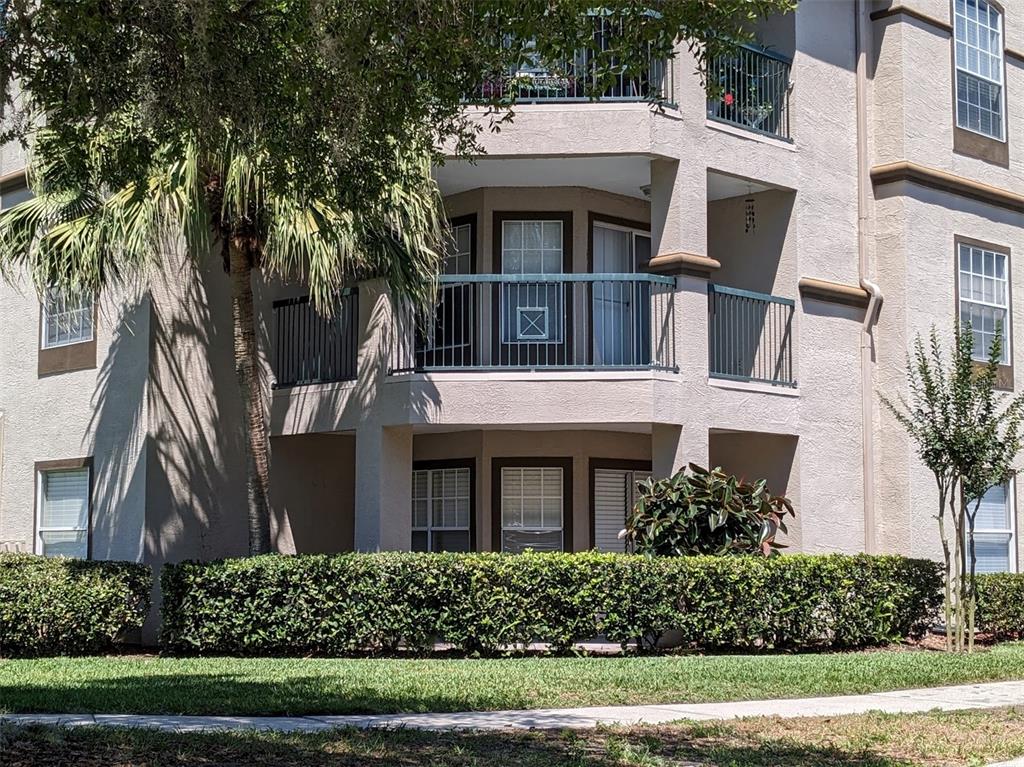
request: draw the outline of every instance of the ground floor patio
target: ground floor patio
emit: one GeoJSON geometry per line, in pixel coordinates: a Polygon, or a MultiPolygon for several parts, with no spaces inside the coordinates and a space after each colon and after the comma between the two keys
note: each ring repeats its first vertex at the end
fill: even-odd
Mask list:
{"type": "MultiPolygon", "coordinates": [[[[695,457],[679,460],[682,441],[695,438],[682,428],[648,425],[627,429],[444,429],[381,428],[370,438],[356,434],[314,434],[273,438],[272,499],[276,545],[282,552],[313,553],[379,549],[433,551],[624,551],[625,543],[619,536],[645,477],[665,476],[670,466],[692,461],[721,468],[749,481],[765,478],[773,492],[799,501],[798,439],[791,435],[712,430],[703,435],[706,441],[689,451],[695,457]]],[[[800,521],[790,529],[788,544],[800,547],[800,521]]]]}

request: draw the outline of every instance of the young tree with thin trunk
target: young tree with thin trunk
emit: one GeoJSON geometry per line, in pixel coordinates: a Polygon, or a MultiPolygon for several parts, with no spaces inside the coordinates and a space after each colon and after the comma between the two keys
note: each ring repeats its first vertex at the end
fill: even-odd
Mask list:
{"type": "Polygon", "coordinates": [[[613,0],[594,10],[587,4],[526,0],[514,3],[444,0],[10,0],[3,5],[0,86],[7,99],[0,142],[18,141],[30,151],[32,199],[0,215],[0,269],[29,274],[38,289],[95,292],[139,272],[159,268],[160,237],[180,235],[196,259],[218,252],[230,276],[235,368],[245,415],[250,552],[270,550],[268,495],[270,456],[252,287],[254,273],[302,280],[318,310],[330,313],[337,290],[358,279],[383,276],[394,294],[424,308],[434,299],[444,237],[443,212],[430,167],[448,157],[480,153],[479,131],[498,128],[511,117],[516,88],[487,88],[536,55],[556,68],[584,47],[593,51],[584,89],[595,97],[622,75],[646,84],[651,58],[672,59],[678,39],[688,42],[702,73],[710,60],[750,37],[751,22],[766,14],[791,10],[796,0],[671,0],[659,4],[613,0]],[[484,110],[466,110],[467,95],[488,93],[475,100],[484,110]],[[595,22],[609,31],[595,48],[595,22]]]}
{"type": "Polygon", "coordinates": [[[882,393],[881,401],[914,440],[920,459],[933,474],[938,492],[937,518],[945,569],[944,617],[947,650],[974,650],[976,553],[974,536],[975,520],[982,497],[992,487],[1008,480],[1012,473],[1012,465],[1021,447],[1020,429],[1024,411],[1024,394],[1011,398],[997,390],[997,379],[1002,353],[1002,336],[997,331],[985,363],[974,361],[974,338],[970,325],[956,326],[952,356],[947,364],[936,329],[932,328],[928,345],[918,336],[906,366],[909,400],[900,393],[895,400],[882,393]]]}

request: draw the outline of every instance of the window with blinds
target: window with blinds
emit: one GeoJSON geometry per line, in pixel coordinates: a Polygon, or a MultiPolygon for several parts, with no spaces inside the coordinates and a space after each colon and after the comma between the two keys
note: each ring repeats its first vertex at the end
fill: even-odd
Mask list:
{"type": "Polygon", "coordinates": [[[40,471],[38,479],[38,496],[37,552],[46,556],[88,557],[88,544],[90,509],[90,470],[86,467],[82,468],[40,471]]]}
{"type": "Polygon", "coordinates": [[[593,484],[594,490],[594,548],[603,552],[625,553],[625,541],[618,537],[625,524],[626,517],[636,502],[638,490],[637,481],[649,476],[649,472],[641,472],[632,470],[597,468],[594,472],[593,484]]]}
{"type": "Polygon", "coordinates": [[[471,550],[471,503],[472,493],[471,470],[467,467],[413,470],[412,517],[412,550],[427,552],[466,552],[471,550]]]}
{"type": "Polygon", "coordinates": [[[517,553],[530,549],[537,551],[563,551],[563,470],[559,467],[503,467],[501,471],[501,541],[502,551],[517,553]]]}
{"type": "Polygon", "coordinates": [[[977,573],[1011,572],[1016,570],[1016,549],[1013,492],[1014,482],[1010,482],[991,487],[983,497],[976,513],[974,534],[975,552],[977,560],[976,569],[977,573]]]}

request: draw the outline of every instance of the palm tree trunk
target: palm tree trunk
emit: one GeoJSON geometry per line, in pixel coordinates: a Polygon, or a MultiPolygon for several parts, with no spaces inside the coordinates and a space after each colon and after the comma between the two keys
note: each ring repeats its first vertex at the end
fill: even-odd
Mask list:
{"type": "Polygon", "coordinates": [[[254,316],[252,284],[252,258],[245,248],[233,241],[229,246],[229,267],[232,290],[233,333],[235,368],[243,405],[246,439],[249,553],[255,555],[271,552],[268,493],[269,483],[269,444],[267,432],[265,398],[261,379],[254,316]]]}

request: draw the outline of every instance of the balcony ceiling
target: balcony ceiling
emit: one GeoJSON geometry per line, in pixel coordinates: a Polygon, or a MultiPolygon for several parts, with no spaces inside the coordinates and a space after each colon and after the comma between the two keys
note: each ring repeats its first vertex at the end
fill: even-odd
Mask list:
{"type": "Polygon", "coordinates": [[[707,197],[709,201],[719,200],[733,197],[744,196],[780,188],[778,187],[758,182],[753,180],[711,171],[707,175],[707,197]]]}
{"type": "Polygon", "coordinates": [[[475,163],[459,160],[450,160],[443,166],[433,169],[442,193],[446,196],[482,187],[533,187],[566,186],[593,188],[639,199],[647,199],[641,188],[650,184],[650,159],[644,156],[634,155],[528,158],[479,158],[475,163]]]}

